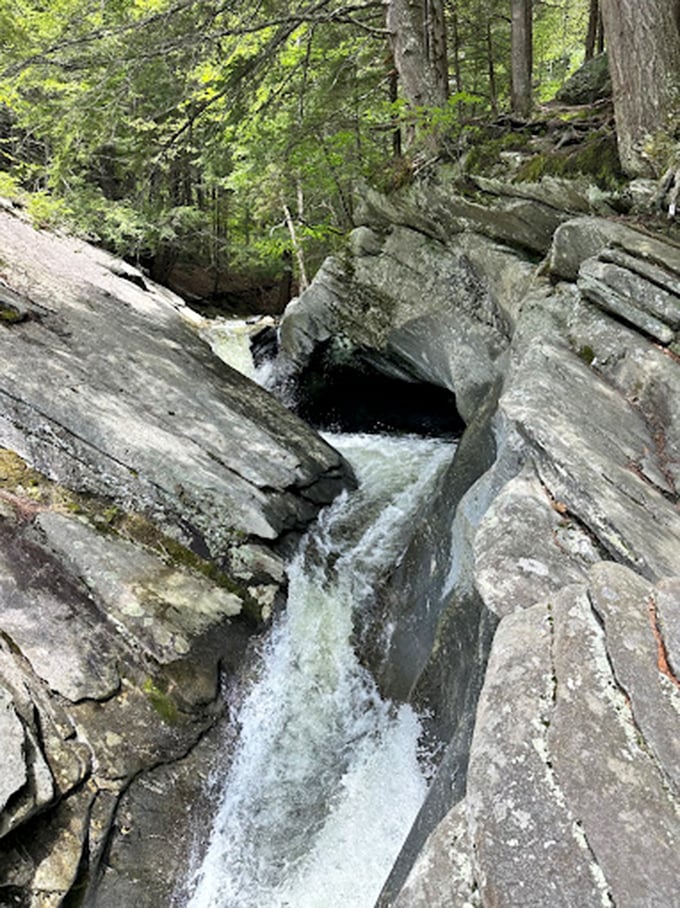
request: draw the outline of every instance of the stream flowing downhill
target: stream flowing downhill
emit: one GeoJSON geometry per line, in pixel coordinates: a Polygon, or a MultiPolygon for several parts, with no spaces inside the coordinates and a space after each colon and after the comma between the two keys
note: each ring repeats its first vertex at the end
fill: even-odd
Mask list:
{"type": "Polygon", "coordinates": [[[288,604],[270,631],[259,677],[245,697],[238,716],[239,742],[224,781],[208,850],[194,876],[188,908],[369,908],[373,905],[427,792],[426,767],[418,749],[420,721],[410,707],[382,701],[369,672],[359,664],[352,646],[355,611],[370,608],[371,588],[380,571],[400,557],[408,528],[453,453],[452,441],[375,435],[333,435],[328,438],[353,464],[360,488],[340,496],[304,538],[290,568],[288,604]]]}

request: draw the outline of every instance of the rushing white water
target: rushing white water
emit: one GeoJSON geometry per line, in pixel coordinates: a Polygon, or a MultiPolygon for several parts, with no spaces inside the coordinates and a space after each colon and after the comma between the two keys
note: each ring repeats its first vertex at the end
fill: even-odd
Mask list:
{"type": "Polygon", "coordinates": [[[217,356],[233,368],[260,384],[266,384],[266,378],[272,364],[266,363],[256,368],[251,351],[251,338],[265,326],[274,324],[273,318],[265,316],[254,321],[235,318],[223,318],[207,320],[201,329],[200,334],[217,356]]]}
{"type": "Polygon", "coordinates": [[[207,854],[194,878],[189,908],[371,908],[425,796],[427,783],[418,758],[419,719],[410,708],[382,701],[369,673],[359,665],[351,644],[354,608],[370,606],[371,577],[401,554],[405,531],[453,451],[450,443],[424,439],[334,435],[330,440],[352,462],[360,482],[358,491],[342,495],[323,515],[305,539],[291,568],[288,607],[271,630],[260,676],[241,706],[239,743],[227,775],[207,854]]]}

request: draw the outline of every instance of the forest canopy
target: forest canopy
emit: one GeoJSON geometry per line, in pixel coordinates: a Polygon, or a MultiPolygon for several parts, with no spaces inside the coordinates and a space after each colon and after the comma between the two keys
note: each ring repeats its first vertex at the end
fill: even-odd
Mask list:
{"type": "MultiPolygon", "coordinates": [[[[161,280],[179,256],[205,264],[215,275],[280,271],[282,254],[293,255],[298,279],[303,283],[323,252],[354,226],[356,191],[366,183],[385,187],[400,180],[435,143],[454,159],[472,143],[480,122],[511,108],[512,96],[512,0],[404,0],[405,14],[415,7],[436,22],[444,40],[445,71],[440,91],[415,104],[398,72],[394,35],[388,32],[390,6],[379,0],[260,0],[256,2],[189,0],[0,0],[0,195],[22,197],[37,224],[64,224],[124,255],[148,262],[161,280]]],[[[533,103],[547,101],[593,49],[592,0],[534,0],[530,41],[533,103]]]]}

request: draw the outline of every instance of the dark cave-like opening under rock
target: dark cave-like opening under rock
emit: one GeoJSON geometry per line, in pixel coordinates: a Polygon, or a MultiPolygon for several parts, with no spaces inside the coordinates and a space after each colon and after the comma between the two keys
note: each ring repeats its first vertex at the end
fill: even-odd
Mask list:
{"type": "Polygon", "coordinates": [[[376,367],[369,357],[359,352],[340,357],[332,346],[327,344],[317,348],[305,369],[296,377],[293,390],[293,410],[317,429],[350,432],[377,432],[426,436],[457,437],[466,427],[457,409],[455,395],[449,390],[426,382],[396,377],[376,367]]]}

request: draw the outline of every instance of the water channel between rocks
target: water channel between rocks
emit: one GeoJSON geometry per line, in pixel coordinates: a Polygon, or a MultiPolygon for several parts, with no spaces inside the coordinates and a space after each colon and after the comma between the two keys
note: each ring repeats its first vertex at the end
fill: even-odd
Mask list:
{"type": "Polygon", "coordinates": [[[360,483],[357,491],[341,495],[322,515],[303,541],[290,569],[289,605],[270,630],[258,679],[244,698],[238,716],[239,742],[221,785],[209,847],[192,876],[188,908],[372,908],[427,791],[426,762],[418,752],[420,721],[409,706],[383,702],[369,673],[359,664],[352,646],[354,614],[371,608],[372,588],[382,569],[399,558],[409,526],[453,453],[452,441],[376,435],[332,435],[327,438],[351,461],[360,483]]]}

